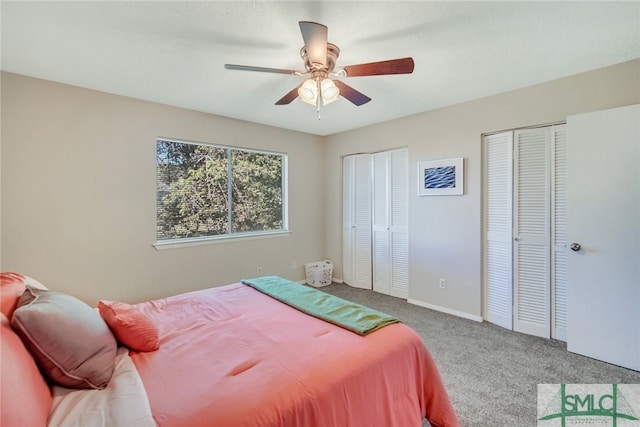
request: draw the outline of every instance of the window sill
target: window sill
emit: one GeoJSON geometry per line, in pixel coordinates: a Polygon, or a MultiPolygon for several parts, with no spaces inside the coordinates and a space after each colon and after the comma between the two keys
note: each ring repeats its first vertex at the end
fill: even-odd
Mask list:
{"type": "Polygon", "coordinates": [[[231,241],[235,242],[249,240],[264,239],[284,236],[288,236],[292,232],[289,230],[279,230],[277,231],[272,231],[256,233],[237,234],[231,235],[213,236],[193,238],[178,239],[171,241],[163,241],[152,244],[155,249],[159,251],[205,245],[218,244],[231,241]]]}

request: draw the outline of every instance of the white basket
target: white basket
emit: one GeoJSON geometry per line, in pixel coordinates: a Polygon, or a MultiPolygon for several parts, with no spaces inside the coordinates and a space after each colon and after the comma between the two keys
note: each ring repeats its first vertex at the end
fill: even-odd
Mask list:
{"type": "Polygon", "coordinates": [[[333,263],[329,260],[324,260],[305,264],[306,282],[308,284],[315,287],[320,287],[330,285],[332,281],[333,263]]]}

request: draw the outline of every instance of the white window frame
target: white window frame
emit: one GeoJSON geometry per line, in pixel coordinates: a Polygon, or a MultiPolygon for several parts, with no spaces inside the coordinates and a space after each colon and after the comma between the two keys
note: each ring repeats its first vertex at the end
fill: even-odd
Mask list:
{"type": "MultiPolygon", "coordinates": [[[[157,145],[160,141],[165,142],[196,145],[235,151],[281,156],[282,160],[282,171],[281,175],[282,189],[282,228],[280,229],[230,233],[216,235],[169,239],[158,240],[156,230],[156,241],[153,245],[157,250],[174,249],[187,247],[213,244],[231,241],[259,239],[285,236],[290,234],[288,223],[288,157],[286,153],[273,151],[250,149],[242,147],[221,145],[170,138],[162,137],[158,137],[154,143],[157,163],[157,145]]],[[[156,228],[158,223],[158,205],[156,201],[156,228]]],[[[232,170],[229,168],[227,182],[231,179],[232,170]]],[[[157,181],[157,165],[156,168],[156,193],[158,188],[157,181]]],[[[231,218],[231,211],[227,212],[231,218]]]]}

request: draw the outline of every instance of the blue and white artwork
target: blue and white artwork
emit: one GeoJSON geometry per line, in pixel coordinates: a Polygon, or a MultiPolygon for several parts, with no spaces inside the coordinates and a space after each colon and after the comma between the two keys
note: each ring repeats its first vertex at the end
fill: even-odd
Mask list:
{"type": "Polygon", "coordinates": [[[428,168],[424,169],[424,189],[447,188],[456,188],[456,166],[444,166],[442,167],[428,168]]]}
{"type": "Polygon", "coordinates": [[[455,158],[453,159],[447,159],[418,162],[418,195],[423,196],[458,195],[464,194],[463,165],[463,158],[455,158]]]}

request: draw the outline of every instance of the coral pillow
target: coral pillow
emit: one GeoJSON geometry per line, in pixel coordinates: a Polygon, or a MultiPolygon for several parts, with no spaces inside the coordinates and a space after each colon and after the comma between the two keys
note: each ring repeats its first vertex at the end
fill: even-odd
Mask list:
{"type": "Polygon", "coordinates": [[[156,351],[159,347],[159,340],[157,328],[146,316],[133,306],[122,302],[101,300],[98,304],[100,314],[107,324],[117,339],[123,344],[133,350],[146,352],[151,351],[156,351]]]}
{"type": "Polygon", "coordinates": [[[47,289],[46,287],[36,280],[18,273],[12,272],[2,272],[0,275],[0,310],[6,317],[10,319],[20,297],[24,293],[27,284],[40,289],[47,289]]]}
{"type": "Polygon", "coordinates": [[[45,426],[52,403],[52,398],[49,387],[31,356],[19,338],[9,325],[9,321],[4,315],[0,313],[0,358],[2,365],[0,372],[0,395],[2,399],[2,409],[0,413],[0,426],[45,426]]]}
{"type": "Polygon", "coordinates": [[[11,320],[11,325],[18,335],[46,377],[56,384],[69,388],[82,389],[102,389],[107,385],[114,371],[117,343],[108,327],[97,311],[78,299],[62,293],[38,289],[28,286],[21,298],[11,320]]]}

